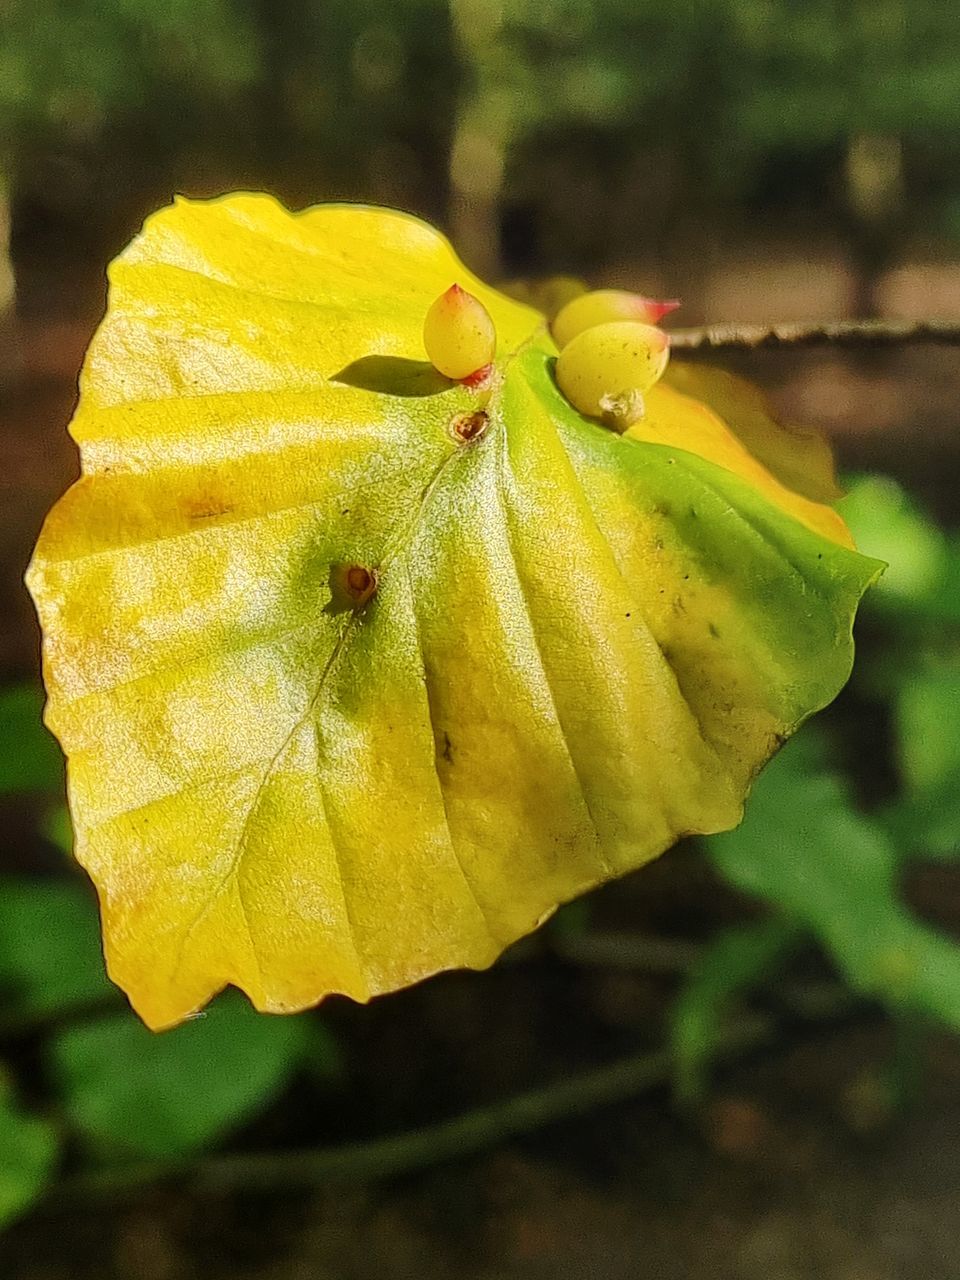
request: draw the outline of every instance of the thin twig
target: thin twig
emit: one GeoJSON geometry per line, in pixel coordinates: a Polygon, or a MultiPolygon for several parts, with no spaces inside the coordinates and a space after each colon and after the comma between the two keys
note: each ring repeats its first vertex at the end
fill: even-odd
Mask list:
{"type": "Polygon", "coordinates": [[[729,351],[787,347],[867,347],[922,344],[960,345],[960,322],[934,321],[853,320],[821,323],[783,323],[771,325],[726,324],[706,327],[672,330],[669,335],[671,348],[678,351],[729,351]]]}
{"type": "MultiPolygon", "coordinates": [[[[115,1203],[163,1183],[177,1182],[188,1194],[217,1197],[235,1192],[275,1193],[378,1181],[475,1154],[556,1123],[646,1094],[669,1083],[675,1064],[668,1048],[631,1056],[464,1114],[444,1122],[392,1136],[325,1149],[216,1155],[178,1161],[153,1161],[82,1175],[62,1183],[32,1211],[39,1215],[104,1202],[115,1203]]],[[[721,1032],[710,1056],[714,1065],[729,1063],[775,1043],[781,1025],[775,1016],[743,1015],[721,1032]]],[[[859,1007],[847,999],[821,1011],[816,1023],[826,1028],[847,1018],[859,1007]]]]}
{"type": "MultiPolygon", "coordinates": [[[[376,1181],[473,1154],[555,1123],[642,1095],[668,1083],[674,1066],[671,1052],[666,1049],[626,1057],[615,1062],[515,1096],[437,1124],[392,1136],[326,1149],[204,1156],[193,1160],[144,1162],[77,1176],[60,1184],[33,1212],[39,1214],[107,1201],[115,1202],[157,1185],[174,1181],[194,1195],[224,1195],[235,1191],[274,1192],[376,1181]]],[[[775,1042],[777,1019],[759,1015],[739,1018],[720,1037],[711,1058],[715,1063],[730,1061],[775,1042]]]]}
{"type": "MultiPolygon", "coordinates": [[[[705,954],[706,946],[692,941],[663,936],[608,932],[589,931],[572,937],[554,936],[550,942],[550,951],[558,958],[568,963],[588,967],[663,977],[686,976],[705,954]]],[[[777,1006],[802,1019],[815,1022],[839,1018],[850,1013],[856,1004],[856,998],[849,988],[837,980],[778,979],[757,983],[758,988],[774,999],[777,1006]]]]}
{"type": "Polygon", "coordinates": [[[681,975],[687,973],[702,956],[705,947],[695,942],[664,936],[598,931],[592,931],[564,937],[558,933],[550,939],[549,947],[552,953],[568,963],[591,967],[640,972],[659,975],[681,975]]]}

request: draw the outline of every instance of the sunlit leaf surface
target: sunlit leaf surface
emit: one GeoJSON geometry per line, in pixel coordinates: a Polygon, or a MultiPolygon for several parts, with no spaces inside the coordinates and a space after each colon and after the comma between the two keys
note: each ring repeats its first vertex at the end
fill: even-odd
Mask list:
{"type": "Polygon", "coordinates": [[[238,196],[162,210],[112,267],[110,309],[87,358],[73,430],[85,474],[49,516],[29,577],[44,627],[49,723],[66,749],[78,854],[100,889],[109,970],[151,1026],[174,1024],[229,982],[242,987],[260,1010],[295,1011],[337,991],[362,1000],[452,966],[484,966],[566,899],[648,860],[684,834],[732,827],[754,772],[801,720],[834,697],[851,669],[851,614],[878,566],[855,553],[839,516],[775,478],[715,413],[668,385],[650,392],[648,417],[622,437],[578,415],[559,394],[551,372],[556,353],[539,314],[476,281],[432,228],[392,211],[326,205],[292,218],[268,197],[238,196]],[[477,296],[495,319],[498,343],[492,390],[471,390],[442,378],[425,362],[420,332],[427,307],[455,281],[477,296]],[[338,575],[351,564],[377,571],[377,591],[358,609],[337,594],[338,575]],[[454,435],[457,416],[484,410],[489,425],[466,445],[454,435]]]}
{"type": "Polygon", "coordinates": [[[728,423],[743,446],[783,484],[812,499],[823,502],[834,502],[842,494],[835,477],[832,452],[825,438],[812,430],[784,426],[777,419],[762,392],[750,383],[724,370],[700,363],[674,361],[668,368],[664,380],[676,390],[707,403],[713,411],[728,423]]]}

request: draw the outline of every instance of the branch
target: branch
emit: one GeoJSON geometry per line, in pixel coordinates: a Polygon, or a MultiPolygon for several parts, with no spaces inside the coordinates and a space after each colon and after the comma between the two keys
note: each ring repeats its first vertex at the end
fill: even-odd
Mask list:
{"type": "MultiPolygon", "coordinates": [[[[672,1053],[664,1049],[631,1056],[460,1115],[447,1121],[391,1136],[330,1148],[216,1155],[180,1160],[151,1161],[83,1174],[59,1184],[33,1211],[35,1215],[98,1202],[115,1202],[153,1186],[174,1181],[194,1195],[222,1195],[237,1191],[272,1192],[377,1181],[483,1151],[556,1122],[636,1097],[669,1083],[673,1067],[672,1053]]],[[[758,1015],[740,1019],[720,1035],[711,1060],[716,1063],[729,1061],[775,1042],[777,1024],[774,1018],[758,1015]]]]}
{"type": "MultiPolygon", "coordinates": [[[[193,1195],[223,1195],[238,1191],[266,1193],[377,1181],[474,1154],[560,1121],[628,1100],[666,1085],[673,1075],[674,1058],[668,1049],[634,1055],[433,1125],[392,1136],[327,1148],[244,1154],[224,1154],[177,1161],[150,1161],[78,1176],[61,1184],[33,1212],[40,1215],[98,1202],[114,1202],[160,1184],[176,1181],[193,1195]]],[[[741,1018],[721,1032],[711,1054],[711,1065],[727,1063],[775,1043],[780,1021],[766,1014],[741,1018]]],[[[818,1010],[815,1022],[822,1027],[836,1025],[858,1009],[848,992],[845,998],[818,1010]]]]}
{"type": "Polygon", "coordinates": [[[732,351],[792,347],[827,347],[850,348],[877,347],[916,344],[960,345],[960,322],[872,320],[853,320],[822,323],[786,323],[771,325],[750,325],[728,324],[670,331],[670,346],[673,351],[732,351]]]}
{"type": "Polygon", "coordinates": [[[557,934],[549,940],[550,952],[570,964],[662,975],[682,975],[688,972],[704,953],[704,947],[699,944],[670,937],[610,932],[591,931],[578,935],[566,937],[557,934]]]}

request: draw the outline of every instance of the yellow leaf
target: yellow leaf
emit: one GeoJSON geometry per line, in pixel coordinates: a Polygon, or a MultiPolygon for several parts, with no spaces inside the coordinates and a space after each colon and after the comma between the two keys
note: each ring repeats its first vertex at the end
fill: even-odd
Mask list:
{"type": "Polygon", "coordinates": [[[708,364],[673,358],[663,380],[676,391],[704,402],[731,428],[743,446],[786,487],[818,503],[832,503],[841,497],[841,491],[836,482],[832,452],[824,437],[809,428],[788,427],[780,423],[763,393],[744,379],[708,364]]]}
{"type": "Polygon", "coordinates": [[[293,217],[268,197],[243,195],[161,210],[111,268],[110,309],[88,353],[73,430],[84,474],[49,515],[28,578],[43,624],[49,724],[65,747],[78,854],[100,890],[108,969],[150,1026],[170,1026],[234,983],[263,1011],[297,1011],[336,991],[363,1000],[451,966],[483,967],[565,900],[656,855],[682,834],[735,825],[752,776],[788,732],[835,695],[850,671],[852,611],[878,566],[853,552],[838,517],[772,478],[715,416],[669,388],[652,391],[650,420],[621,438],[575,413],[552,377],[556,351],[538,313],[485,287],[428,225],[389,210],[325,205],[293,217]],[[427,307],[455,281],[482,301],[497,328],[496,368],[485,387],[452,386],[427,364],[421,338],[427,307]]]}

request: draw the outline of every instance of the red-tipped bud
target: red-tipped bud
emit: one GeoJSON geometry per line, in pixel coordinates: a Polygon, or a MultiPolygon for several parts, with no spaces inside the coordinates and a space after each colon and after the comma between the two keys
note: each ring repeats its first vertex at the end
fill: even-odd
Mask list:
{"type": "Polygon", "coordinates": [[[432,303],[425,318],[423,332],[424,347],[431,362],[441,374],[458,381],[470,381],[473,385],[482,380],[494,358],[496,343],[496,330],[490,314],[476,297],[455,284],[432,303]]]}
{"type": "MultiPolygon", "coordinates": [[[[646,323],[657,324],[666,315],[678,309],[681,305],[680,300],[657,300],[642,298],[638,295],[638,302],[643,302],[646,313],[646,323]]],[[[644,317],[638,314],[638,318],[643,319],[644,317]]]]}
{"type": "Polygon", "coordinates": [[[551,328],[558,347],[562,348],[586,329],[603,323],[630,321],[656,325],[664,316],[681,306],[678,300],[660,301],[622,290],[600,290],[585,293],[571,300],[554,318],[551,328]]]}

